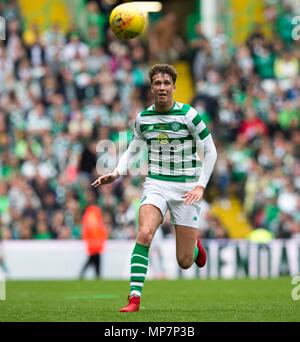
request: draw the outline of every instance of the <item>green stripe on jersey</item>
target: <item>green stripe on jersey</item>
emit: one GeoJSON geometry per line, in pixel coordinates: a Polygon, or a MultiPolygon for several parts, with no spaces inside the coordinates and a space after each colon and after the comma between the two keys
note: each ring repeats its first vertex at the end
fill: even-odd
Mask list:
{"type": "Polygon", "coordinates": [[[162,131],[166,130],[176,132],[180,130],[184,129],[188,130],[187,125],[177,122],[173,122],[169,123],[161,123],[145,124],[141,125],[140,128],[141,132],[145,132],[146,131],[150,132],[154,131],[158,131],[162,130],[162,131]]]}
{"type": "MultiPolygon", "coordinates": [[[[180,170],[184,169],[189,168],[201,167],[202,165],[201,161],[196,159],[194,159],[187,161],[183,160],[179,162],[160,160],[151,160],[151,166],[157,166],[169,169],[171,173],[175,171],[173,170],[180,170]]],[[[172,159],[172,154],[171,157],[172,159]]]]}
{"type": "MultiPolygon", "coordinates": [[[[190,141],[193,140],[193,137],[191,135],[184,137],[172,138],[168,137],[168,141],[169,143],[174,141],[178,141],[182,143],[186,141],[190,141]]],[[[151,144],[152,141],[157,141],[158,143],[158,140],[156,136],[155,138],[151,138],[147,139],[147,144],[151,144]]]]}
{"type": "Polygon", "coordinates": [[[202,130],[199,134],[199,138],[202,140],[204,139],[210,134],[207,128],[206,126],[206,128],[202,130]]]}
{"type": "Polygon", "coordinates": [[[186,113],[185,113],[180,110],[171,110],[173,111],[162,113],[154,111],[144,111],[140,114],[142,117],[145,116],[153,116],[160,115],[158,116],[169,115],[186,115],[186,113]]]}
{"type": "Polygon", "coordinates": [[[141,111],[141,116],[155,115],[159,115],[161,113],[156,112],[153,110],[146,110],[142,112],[141,111]]]}
{"type": "Polygon", "coordinates": [[[142,111],[140,115],[143,116],[160,115],[186,115],[186,114],[189,110],[191,107],[190,105],[186,104],[183,105],[182,108],[178,109],[178,107],[179,107],[176,102],[173,107],[169,111],[165,112],[158,112],[153,109],[147,110],[142,111]],[[177,105],[177,108],[175,109],[173,108],[177,105]]]}
{"type": "Polygon", "coordinates": [[[152,174],[150,171],[147,177],[159,180],[169,181],[180,182],[185,182],[187,181],[192,182],[197,181],[199,177],[197,176],[187,176],[181,175],[183,176],[168,175],[152,174]]]}
{"type": "Polygon", "coordinates": [[[185,113],[185,114],[190,110],[191,106],[188,104],[184,104],[182,108],[181,107],[181,111],[185,113]]]}
{"type": "Polygon", "coordinates": [[[198,114],[196,114],[196,115],[192,121],[192,123],[195,125],[193,126],[197,126],[202,120],[200,115],[198,114]]]}

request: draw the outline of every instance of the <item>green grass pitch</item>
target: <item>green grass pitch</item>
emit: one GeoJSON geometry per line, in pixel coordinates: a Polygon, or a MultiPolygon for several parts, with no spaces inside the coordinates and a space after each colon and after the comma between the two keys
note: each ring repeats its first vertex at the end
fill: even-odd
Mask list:
{"type": "Polygon", "coordinates": [[[291,278],[253,280],[249,279],[225,280],[201,280],[149,281],[145,283],[140,312],[136,313],[118,313],[119,308],[127,303],[128,281],[122,281],[8,281],[6,285],[6,301],[0,301],[0,321],[4,322],[61,321],[126,322],[194,322],[217,321],[300,321],[300,300],[296,301],[292,300],[291,293],[292,289],[291,278]]]}

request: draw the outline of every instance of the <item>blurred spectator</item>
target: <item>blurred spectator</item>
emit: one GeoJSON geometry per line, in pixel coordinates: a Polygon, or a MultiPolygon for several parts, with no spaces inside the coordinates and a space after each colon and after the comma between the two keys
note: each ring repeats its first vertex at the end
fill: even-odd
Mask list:
{"type": "Polygon", "coordinates": [[[17,21],[21,22],[21,19],[20,10],[18,6],[18,2],[15,0],[7,0],[9,1],[5,1],[5,6],[3,6],[3,12],[0,14],[9,22],[13,21],[17,21]]]}
{"type": "Polygon", "coordinates": [[[226,206],[228,203],[229,192],[230,180],[230,173],[229,162],[226,156],[224,149],[220,146],[218,150],[218,157],[217,162],[215,167],[216,181],[219,190],[219,194],[222,201],[221,203],[226,206]]]}
{"type": "Polygon", "coordinates": [[[288,45],[292,44],[292,31],[294,27],[293,25],[293,21],[292,20],[294,16],[292,8],[287,2],[283,2],[281,6],[279,7],[280,9],[277,14],[275,21],[274,30],[278,35],[281,40],[286,44],[288,45]]]}
{"type": "Polygon", "coordinates": [[[286,213],[290,215],[296,211],[297,206],[298,198],[296,190],[291,183],[288,183],[285,188],[283,188],[278,197],[278,206],[281,212],[282,212],[286,213]]]}
{"type": "Polygon", "coordinates": [[[36,239],[40,240],[43,239],[51,239],[51,235],[46,221],[39,221],[41,222],[37,222],[36,229],[36,233],[33,238],[36,239]]]}
{"type": "Polygon", "coordinates": [[[149,44],[150,60],[155,61],[161,63],[172,63],[176,61],[184,54],[186,47],[178,32],[177,14],[173,12],[169,12],[155,23],[153,25],[150,32],[149,37],[149,41],[151,41],[151,44],[149,44]]]}
{"type": "Polygon", "coordinates": [[[107,229],[104,224],[102,212],[100,208],[94,205],[89,205],[86,209],[83,215],[82,220],[83,234],[82,236],[86,243],[87,247],[87,252],[89,256],[80,273],[80,278],[83,278],[85,273],[89,266],[93,266],[95,270],[95,274],[97,278],[101,278],[102,275],[101,270],[101,255],[104,251],[105,242],[106,242],[108,235],[107,229]]]}
{"type": "Polygon", "coordinates": [[[256,138],[267,134],[267,128],[264,122],[259,118],[257,116],[254,109],[250,106],[246,108],[245,113],[245,117],[243,121],[241,123],[240,130],[240,134],[242,134],[248,142],[249,141],[253,140],[256,138]]]}
{"type": "Polygon", "coordinates": [[[107,20],[105,15],[101,13],[101,11],[99,7],[98,6],[97,2],[93,1],[89,1],[86,8],[87,10],[87,14],[86,23],[87,31],[86,35],[87,35],[86,39],[88,43],[89,47],[95,47],[103,45],[103,44],[105,40],[105,28],[107,20]]]}
{"type": "Polygon", "coordinates": [[[271,233],[263,228],[257,228],[250,232],[247,238],[248,238],[249,241],[256,243],[264,244],[265,243],[269,243],[272,239],[273,238],[272,233],[271,233]]]}
{"type": "Polygon", "coordinates": [[[216,217],[213,216],[209,218],[209,227],[202,235],[203,238],[216,239],[225,239],[229,238],[229,236],[228,232],[221,222],[217,217],[216,217]]]}
{"type": "Polygon", "coordinates": [[[81,41],[79,35],[80,34],[73,32],[70,37],[70,41],[65,45],[63,53],[63,59],[65,62],[69,62],[73,60],[78,58],[79,59],[85,58],[87,57],[89,53],[89,49],[86,44],[81,41]]]}
{"type": "Polygon", "coordinates": [[[112,236],[116,238],[134,238],[136,234],[135,225],[136,227],[136,212],[133,202],[132,205],[129,201],[123,200],[115,210],[114,214],[116,226],[114,231],[112,232],[112,236]]]}
{"type": "MultiPolygon", "coordinates": [[[[289,82],[294,79],[298,74],[299,76],[299,63],[297,57],[293,55],[294,54],[290,51],[286,51],[276,58],[275,63],[275,77],[278,79],[282,80],[286,80],[290,79],[289,82]]],[[[284,86],[287,87],[289,86],[289,83],[285,83],[284,86]]]]}
{"type": "Polygon", "coordinates": [[[197,24],[195,29],[196,33],[196,38],[195,38],[189,42],[192,53],[192,58],[191,62],[192,68],[192,74],[195,81],[203,80],[205,77],[205,70],[211,63],[212,58],[211,53],[211,47],[207,39],[203,33],[201,24],[197,24]]]}
{"type": "Polygon", "coordinates": [[[6,183],[2,182],[0,182],[0,215],[7,213],[9,209],[9,198],[7,195],[7,187],[6,183]]]}
{"type": "Polygon", "coordinates": [[[273,78],[274,76],[274,61],[275,57],[273,53],[270,48],[265,45],[261,45],[263,46],[257,47],[255,48],[254,53],[254,61],[255,67],[258,73],[262,79],[273,78]]]}

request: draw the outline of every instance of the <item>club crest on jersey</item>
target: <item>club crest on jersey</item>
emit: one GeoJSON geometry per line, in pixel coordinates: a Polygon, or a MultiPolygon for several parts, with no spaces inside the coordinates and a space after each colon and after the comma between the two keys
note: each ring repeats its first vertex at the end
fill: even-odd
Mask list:
{"type": "Polygon", "coordinates": [[[176,122],[172,122],[170,125],[172,131],[176,132],[179,131],[181,126],[180,123],[176,122]]]}
{"type": "Polygon", "coordinates": [[[162,133],[158,135],[157,140],[158,140],[160,144],[164,145],[169,143],[169,137],[166,133],[162,133]]]}

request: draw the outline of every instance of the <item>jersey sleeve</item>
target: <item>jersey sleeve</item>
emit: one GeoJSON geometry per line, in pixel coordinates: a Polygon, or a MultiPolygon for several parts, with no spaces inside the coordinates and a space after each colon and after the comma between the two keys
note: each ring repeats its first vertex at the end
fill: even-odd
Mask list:
{"type": "Polygon", "coordinates": [[[145,140],[140,128],[140,114],[139,114],[136,119],[135,122],[134,131],[133,135],[134,139],[143,140],[145,140]]]}
{"type": "MultiPolygon", "coordinates": [[[[210,134],[204,142],[204,157],[202,162],[202,166],[199,178],[197,184],[198,185],[202,186],[204,188],[206,187],[212,174],[217,158],[217,153],[215,145],[211,136],[210,134]]],[[[197,148],[197,155],[201,154],[202,150],[201,148],[200,151],[197,148]]]]}
{"type": "Polygon", "coordinates": [[[204,141],[210,134],[210,133],[204,122],[201,118],[200,114],[193,108],[191,107],[187,114],[186,115],[186,122],[190,132],[196,141],[204,141]]]}
{"type": "Polygon", "coordinates": [[[187,125],[191,134],[194,138],[196,145],[196,149],[198,156],[202,162],[202,165],[199,178],[197,184],[205,188],[212,174],[217,157],[217,152],[211,135],[208,129],[202,119],[200,115],[195,109],[191,107],[189,111],[186,115],[186,119],[187,125]]]}
{"type": "Polygon", "coordinates": [[[129,166],[130,159],[137,153],[138,148],[145,139],[144,138],[141,132],[139,122],[139,114],[137,118],[137,120],[136,118],[132,141],[130,142],[129,146],[125,152],[124,152],[119,161],[118,164],[115,169],[120,175],[127,175],[127,173],[129,166]]]}

